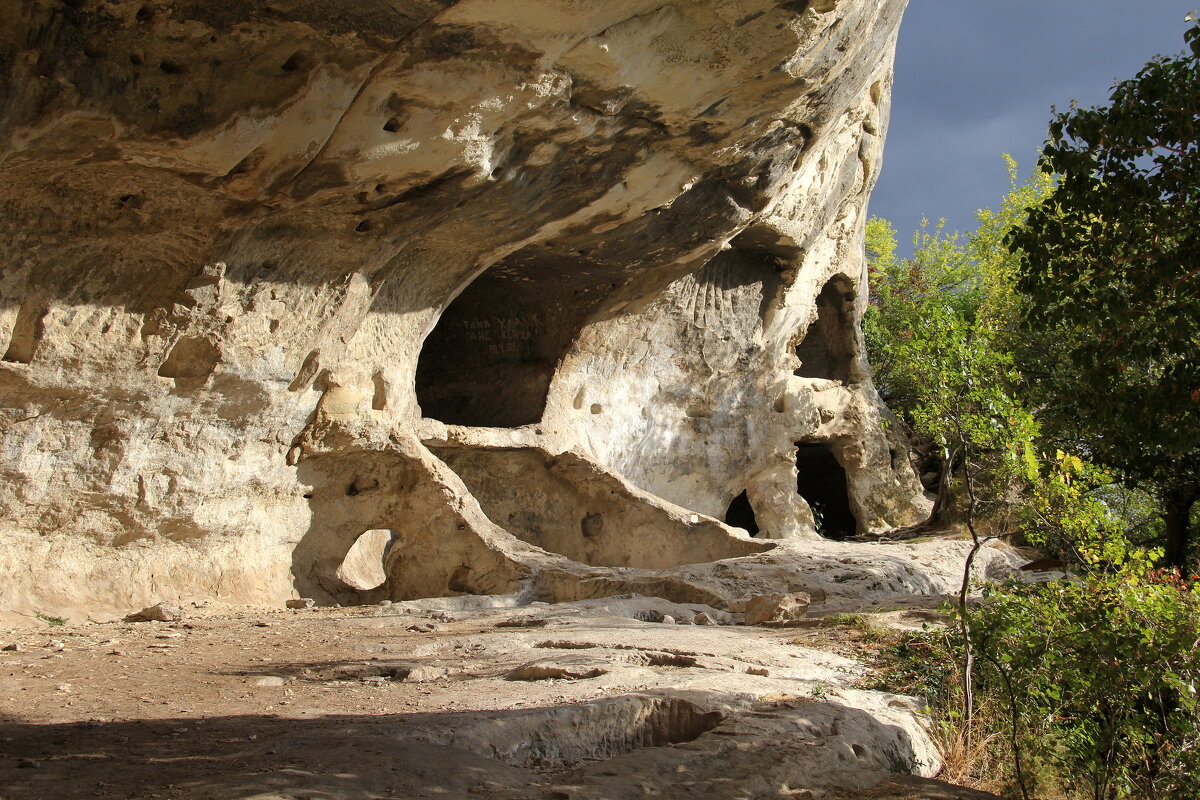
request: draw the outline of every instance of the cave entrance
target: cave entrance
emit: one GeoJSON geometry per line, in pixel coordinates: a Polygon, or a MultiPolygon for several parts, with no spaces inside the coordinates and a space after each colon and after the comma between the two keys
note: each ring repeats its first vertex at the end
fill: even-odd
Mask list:
{"type": "Polygon", "coordinates": [[[798,478],[797,489],[813,511],[818,533],[830,539],[844,539],[857,534],[858,523],[850,507],[847,475],[826,442],[810,443],[800,442],[796,444],[796,461],[798,478]]]}
{"type": "Polygon", "coordinates": [[[816,301],[817,317],[810,325],[804,337],[794,350],[801,364],[794,374],[800,377],[826,379],[850,383],[855,336],[852,318],[853,285],[849,278],[839,274],[829,280],[818,295],[816,301]]]}
{"type": "Polygon", "coordinates": [[[370,529],[361,534],[353,544],[336,572],[337,578],[345,584],[355,589],[367,591],[379,588],[386,580],[384,561],[389,551],[399,536],[399,532],[389,529],[370,529]]]}
{"type": "Polygon", "coordinates": [[[753,508],[749,500],[747,492],[744,490],[731,501],[724,516],[724,522],[729,526],[743,529],[747,531],[751,537],[757,536],[760,531],[753,508]]]}
{"type": "Polygon", "coordinates": [[[571,251],[545,243],[524,248],[494,265],[468,285],[446,309],[423,345],[416,370],[416,393],[423,415],[449,424],[486,427],[515,427],[538,422],[543,414],[548,390],[557,366],[586,321],[617,284],[621,276],[587,257],[586,251],[571,251]]]}

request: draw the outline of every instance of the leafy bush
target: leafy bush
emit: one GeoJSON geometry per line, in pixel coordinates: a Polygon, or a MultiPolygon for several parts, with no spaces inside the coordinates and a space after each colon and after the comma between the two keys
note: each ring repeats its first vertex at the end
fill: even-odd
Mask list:
{"type": "MultiPolygon", "coordinates": [[[[1093,574],[1082,580],[1063,580],[1031,586],[1013,584],[990,590],[979,608],[972,611],[970,630],[977,651],[984,655],[977,684],[979,693],[1002,699],[1009,711],[1012,739],[1035,772],[1048,776],[1071,796],[1108,800],[1124,798],[1192,798],[1200,796],[1200,618],[1200,591],[1163,572],[1139,578],[1135,572],[1123,571],[1113,575],[1093,574]]],[[[1028,782],[1030,769],[1014,778],[1028,782]]]]}

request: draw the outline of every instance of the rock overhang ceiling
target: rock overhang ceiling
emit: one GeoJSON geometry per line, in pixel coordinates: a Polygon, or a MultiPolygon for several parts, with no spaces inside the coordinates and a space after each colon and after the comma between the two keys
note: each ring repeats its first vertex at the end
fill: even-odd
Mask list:
{"type": "Polygon", "coordinates": [[[0,24],[0,228],[0,378],[6,605],[47,609],[88,601],[132,607],[170,594],[274,602],[297,591],[329,602],[514,592],[558,600],[636,590],[720,600],[722,588],[688,573],[687,565],[750,556],[781,540],[818,536],[814,507],[830,536],[914,522],[928,507],[871,384],[857,323],[866,305],[861,229],[886,130],[891,61],[903,1],[580,2],[573,0],[170,2],[20,0],[0,24]],[[381,531],[383,582],[373,588],[345,579],[344,557],[366,531],[381,531]],[[749,504],[758,537],[721,524],[736,499],[749,504]]]}

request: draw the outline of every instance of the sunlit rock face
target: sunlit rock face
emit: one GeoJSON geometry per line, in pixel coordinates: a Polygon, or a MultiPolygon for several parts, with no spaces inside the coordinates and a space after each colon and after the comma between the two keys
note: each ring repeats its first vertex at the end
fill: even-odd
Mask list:
{"type": "Polygon", "coordinates": [[[0,506],[0,605],[10,609],[127,608],[174,597],[276,602],[297,592],[326,602],[523,591],[545,599],[669,585],[671,568],[758,553],[778,538],[835,537],[917,521],[928,507],[871,385],[858,323],[867,300],[862,252],[864,209],[879,166],[901,0],[606,0],[10,0],[0,18],[0,506]]]}

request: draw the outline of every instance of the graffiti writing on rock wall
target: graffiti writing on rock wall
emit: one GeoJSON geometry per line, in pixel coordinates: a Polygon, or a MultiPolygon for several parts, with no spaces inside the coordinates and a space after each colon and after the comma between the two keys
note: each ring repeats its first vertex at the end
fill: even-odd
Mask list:
{"type": "Polygon", "coordinates": [[[536,312],[521,316],[469,319],[460,321],[457,326],[463,339],[492,358],[530,358],[536,353],[536,344],[544,328],[544,323],[536,312]]]}

